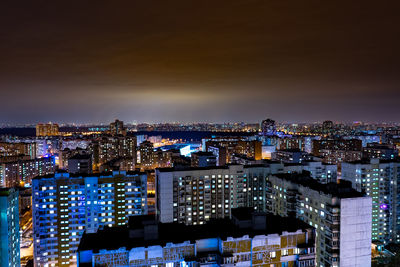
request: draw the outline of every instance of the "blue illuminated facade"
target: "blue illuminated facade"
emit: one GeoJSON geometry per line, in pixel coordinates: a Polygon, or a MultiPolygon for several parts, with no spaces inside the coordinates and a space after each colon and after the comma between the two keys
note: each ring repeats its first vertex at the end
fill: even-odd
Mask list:
{"type": "Polygon", "coordinates": [[[67,173],[57,173],[53,176],[35,178],[32,183],[34,242],[34,260],[36,266],[68,266],[76,262],[76,251],[83,233],[94,233],[105,226],[120,226],[126,224],[129,216],[147,214],[147,175],[142,173],[134,172],[116,171],[110,174],[100,175],[74,176],[67,173]]]}
{"type": "Polygon", "coordinates": [[[20,244],[19,221],[19,195],[18,191],[12,188],[0,188],[0,267],[20,267],[20,244]]]}

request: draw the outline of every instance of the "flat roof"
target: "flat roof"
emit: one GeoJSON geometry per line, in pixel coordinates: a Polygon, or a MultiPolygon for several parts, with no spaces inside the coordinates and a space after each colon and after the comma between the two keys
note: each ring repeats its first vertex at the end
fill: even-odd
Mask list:
{"type": "MultiPolygon", "coordinates": [[[[182,243],[186,241],[193,243],[197,240],[211,238],[220,238],[225,240],[229,237],[239,238],[247,235],[252,238],[257,235],[280,234],[283,232],[296,232],[299,230],[313,229],[313,227],[296,218],[282,217],[270,214],[266,215],[266,230],[255,230],[251,228],[240,228],[234,224],[233,220],[229,219],[224,219],[212,220],[205,224],[201,225],[187,225],[176,223],[158,223],[158,238],[154,240],[146,240],[142,237],[138,238],[129,238],[129,226],[106,228],[95,233],[84,233],[81,239],[79,246],[78,251],[91,250],[95,253],[102,249],[115,250],[123,247],[129,250],[136,247],[145,247],[159,245],[164,246],[168,243],[182,243]]],[[[142,220],[148,220],[152,218],[147,215],[144,216],[131,216],[129,225],[137,226],[141,224],[137,222],[131,222],[131,220],[142,220]]],[[[252,219],[246,214],[242,215],[241,220],[252,219]]],[[[143,229],[135,227],[132,229],[143,229]]]]}
{"type": "Polygon", "coordinates": [[[304,186],[316,191],[322,192],[326,194],[341,198],[365,197],[366,195],[353,189],[351,181],[342,180],[338,183],[331,183],[323,184],[312,178],[310,176],[309,172],[304,171],[301,173],[295,173],[275,174],[271,175],[271,176],[304,186]]]}

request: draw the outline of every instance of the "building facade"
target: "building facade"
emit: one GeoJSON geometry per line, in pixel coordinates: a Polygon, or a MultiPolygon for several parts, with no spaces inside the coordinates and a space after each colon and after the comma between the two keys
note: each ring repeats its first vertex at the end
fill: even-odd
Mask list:
{"type": "Polygon", "coordinates": [[[50,174],[55,172],[55,164],[54,157],[48,157],[46,158],[41,158],[29,160],[21,160],[9,162],[0,163],[0,186],[10,187],[19,186],[23,184],[31,184],[32,177],[39,176],[50,174]]]}
{"type": "Polygon", "coordinates": [[[232,214],[232,208],[251,207],[257,211],[268,211],[277,215],[297,218],[311,225],[317,229],[317,260],[319,267],[338,266],[370,266],[370,257],[372,205],[371,198],[356,191],[347,183],[343,182],[339,185],[335,183],[324,184],[311,177],[309,172],[298,173],[305,168],[301,164],[297,171],[280,163],[273,163],[266,165],[229,165],[224,167],[180,169],[156,169],[157,214],[161,222],[176,222],[191,225],[197,225],[202,224],[211,219],[229,218],[232,214]],[[357,243],[351,236],[355,228],[359,229],[357,243]]]}
{"type": "Polygon", "coordinates": [[[20,267],[20,243],[19,220],[19,196],[18,190],[11,188],[0,188],[0,267],[20,267]]]}
{"type": "Polygon", "coordinates": [[[351,181],[354,187],[357,191],[364,192],[372,198],[372,240],[381,242],[385,244],[392,242],[400,243],[400,196],[398,186],[400,183],[400,162],[394,161],[385,161],[377,159],[371,159],[357,162],[342,163],[342,179],[351,181]]]}
{"type": "Polygon", "coordinates": [[[89,175],[71,175],[67,173],[57,173],[51,176],[34,178],[32,184],[34,245],[34,261],[36,266],[71,266],[76,264],[76,251],[82,235],[84,231],[92,233],[105,226],[120,226],[126,224],[129,216],[147,214],[147,175],[142,173],[130,173],[122,171],[118,171],[109,174],[89,175]]]}
{"type": "Polygon", "coordinates": [[[36,136],[58,136],[59,134],[59,126],[60,125],[51,123],[45,124],[40,123],[36,125],[36,136]]]}
{"type": "Polygon", "coordinates": [[[351,184],[343,181],[339,184],[332,183],[328,184],[322,184],[309,177],[309,174],[278,174],[268,176],[267,197],[267,210],[277,215],[284,216],[295,217],[315,227],[317,233],[316,244],[317,266],[324,267],[344,266],[363,267],[371,266],[371,248],[372,204],[371,198],[362,194],[351,188],[351,184]]]}

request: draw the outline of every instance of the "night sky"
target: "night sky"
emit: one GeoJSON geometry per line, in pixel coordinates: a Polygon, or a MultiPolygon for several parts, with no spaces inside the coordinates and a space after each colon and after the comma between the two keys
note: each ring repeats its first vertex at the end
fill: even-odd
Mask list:
{"type": "Polygon", "coordinates": [[[197,121],[221,122],[226,121],[243,121],[256,122],[268,116],[280,121],[307,122],[329,119],[339,121],[400,121],[400,11],[398,1],[256,1],[252,0],[174,1],[133,0],[129,1],[27,1],[5,0],[0,2],[0,123],[71,122],[107,122],[118,117],[126,122],[197,121]]]}

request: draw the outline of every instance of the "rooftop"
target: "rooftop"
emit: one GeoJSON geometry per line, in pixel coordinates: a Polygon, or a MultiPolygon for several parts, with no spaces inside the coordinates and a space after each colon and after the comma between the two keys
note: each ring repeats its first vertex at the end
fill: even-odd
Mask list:
{"type": "MultiPolygon", "coordinates": [[[[237,238],[246,235],[253,237],[257,235],[280,234],[283,232],[295,232],[301,230],[314,229],[307,224],[294,218],[282,217],[270,214],[266,214],[266,229],[262,230],[255,230],[252,228],[241,228],[230,219],[226,219],[212,220],[205,224],[188,226],[183,224],[173,223],[155,223],[154,217],[147,215],[130,217],[128,226],[121,227],[107,228],[100,230],[96,233],[89,234],[85,233],[82,237],[78,250],[80,251],[87,250],[91,250],[98,251],[103,249],[114,250],[124,247],[129,250],[135,247],[144,247],[158,245],[164,246],[168,243],[181,243],[187,241],[194,242],[199,239],[214,238],[218,237],[225,240],[229,237],[237,238]],[[130,237],[130,230],[137,230],[143,229],[143,225],[147,224],[151,224],[152,221],[154,225],[158,225],[158,238],[150,240],[146,240],[142,237],[130,237]]],[[[237,209],[236,214],[239,220],[251,220],[252,212],[247,209],[237,209]]]]}
{"type": "Polygon", "coordinates": [[[340,183],[331,183],[323,184],[312,178],[310,176],[309,172],[304,171],[301,173],[295,173],[275,174],[271,176],[273,176],[293,183],[298,184],[316,191],[323,192],[324,194],[331,195],[334,197],[342,198],[365,197],[366,195],[357,191],[353,189],[350,181],[340,180],[340,183]]]}
{"type": "Polygon", "coordinates": [[[42,176],[37,176],[33,178],[32,179],[32,180],[54,178],[58,177],[61,178],[75,178],[96,177],[112,177],[120,174],[120,173],[128,175],[137,175],[146,174],[145,172],[135,171],[117,171],[111,172],[93,173],[89,174],[81,173],[69,173],[65,171],[58,171],[58,172],[54,174],[50,174],[42,176]]]}

